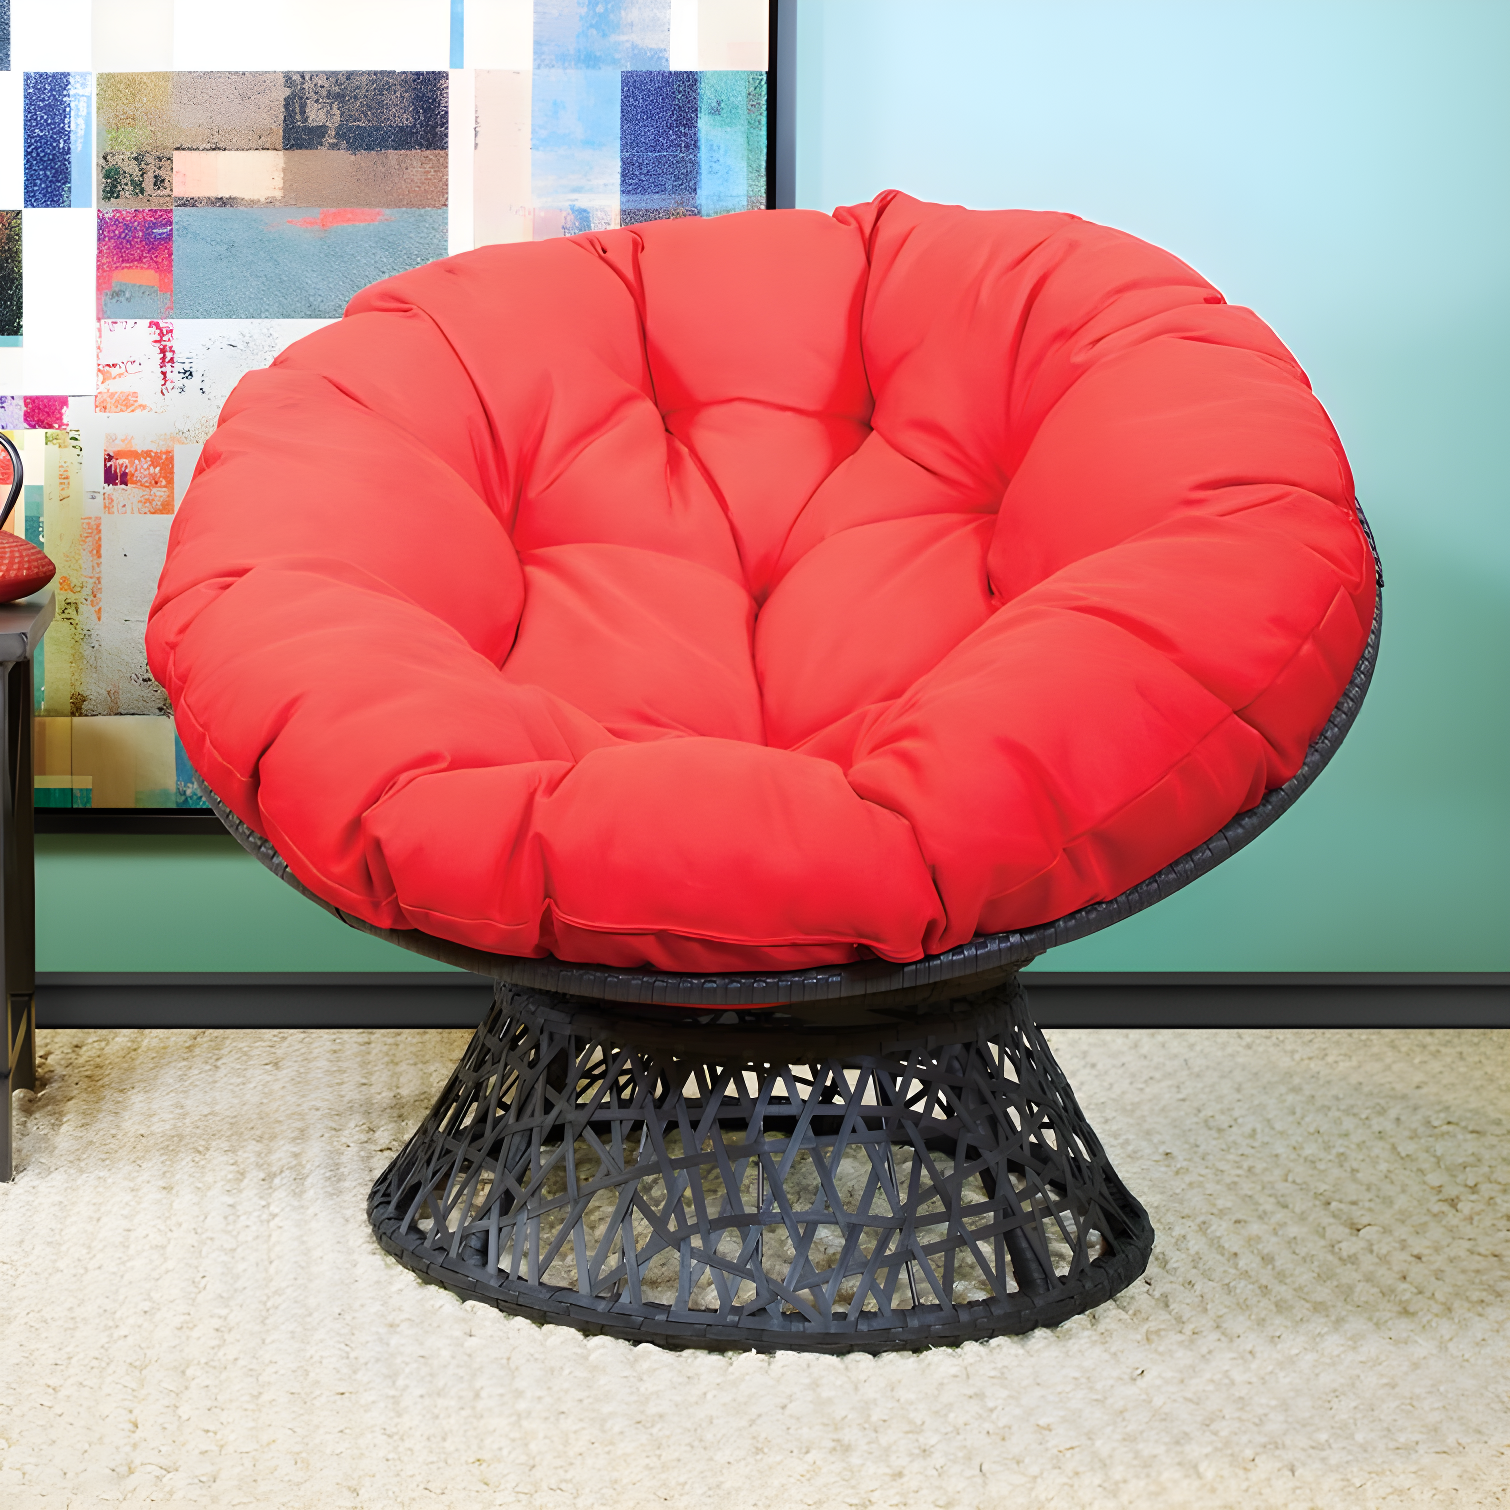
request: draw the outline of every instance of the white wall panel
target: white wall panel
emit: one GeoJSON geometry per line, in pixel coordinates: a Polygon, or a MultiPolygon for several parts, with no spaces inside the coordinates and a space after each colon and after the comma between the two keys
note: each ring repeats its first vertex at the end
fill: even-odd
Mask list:
{"type": "Polygon", "coordinates": [[[533,235],[531,159],[532,73],[527,71],[484,70],[474,74],[476,118],[474,170],[473,232],[475,246],[531,240],[533,235]]]}
{"type": "Polygon", "coordinates": [[[255,0],[176,0],[173,67],[180,70],[330,70],[341,69],[446,70],[449,64],[450,0],[255,0]]]}
{"type": "Polygon", "coordinates": [[[203,443],[185,445],[179,444],[174,446],[174,504],[175,512],[181,504],[199,461],[203,448],[203,443]]]}
{"type": "Polygon", "coordinates": [[[670,15],[669,68],[678,71],[692,71],[698,69],[698,34],[699,0],[670,0],[670,15]]]}
{"type": "Polygon", "coordinates": [[[23,211],[24,306],[23,310],[24,394],[93,394],[96,386],[96,350],[97,328],[95,316],[96,216],[92,209],[29,209],[23,211]]]}
{"type": "Polygon", "coordinates": [[[469,68],[528,70],[533,66],[533,0],[466,0],[464,16],[465,65],[469,68]]]}
{"type": "Polygon", "coordinates": [[[93,68],[91,42],[92,0],[11,0],[11,69],[18,73],[26,71],[89,71],[93,68]]]}
{"type": "Polygon", "coordinates": [[[452,255],[474,248],[474,156],[476,132],[475,72],[468,68],[450,71],[448,101],[448,252],[452,255]]]}
{"type": "Polygon", "coordinates": [[[0,209],[17,209],[23,206],[24,196],[23,74],[16,71],[0,73],[0,209]]]}
{"type": "Polygon", "coordinates": [[[762,71],[768,67],[769,11],[767,0],[699,0],[697,38],[697,67],[706,70],[743,70],[762,71]]]}
{"type": "Polygon", "coordinates": [[[167,70],[173,67],[174,0],[93,0],[92,68],[99,72],[123,72],[167,70]]]}

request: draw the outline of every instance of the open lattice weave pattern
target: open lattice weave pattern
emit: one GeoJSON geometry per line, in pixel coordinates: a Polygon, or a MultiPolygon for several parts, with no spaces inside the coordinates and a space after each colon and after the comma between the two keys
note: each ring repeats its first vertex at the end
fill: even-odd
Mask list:
{"type": "Polygon", "coordinates": [[[455,1290],[536,1319],[683,1345],[877,1350],[917,1346],[1051,1325],[1109,1298],[1144,1270],[1154,1236],[1146,1215],[1115,1175],[1015,985],[904,1027],[810,1031],[721,1020],[627,1025],[580,1001],[498,985],[495,1002],[430,1115],[373,1188],[369,1214],[381,1242],[404,1262],[455,1290]]]}

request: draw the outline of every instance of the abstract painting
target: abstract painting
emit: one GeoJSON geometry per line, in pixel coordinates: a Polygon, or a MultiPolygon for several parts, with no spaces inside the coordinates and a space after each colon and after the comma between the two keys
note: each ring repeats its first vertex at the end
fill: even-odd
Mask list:
{"type": "Polygon", "coordinates": [[[542,239],[673,216],[726,214],[767,205],[769,0],[333,0],[252,8],[225,0],[0,0],[0,419],[26,460],[25,501],[10,521],[57,562],[57,617],[36,660],[36,797],[41,808],[157,810],[201,805],[163,694],[146,667],[142,635],[172,522],[221,407],[239,379],[340,313],[360,287],[434,259],[491,243],[542,239]]]}

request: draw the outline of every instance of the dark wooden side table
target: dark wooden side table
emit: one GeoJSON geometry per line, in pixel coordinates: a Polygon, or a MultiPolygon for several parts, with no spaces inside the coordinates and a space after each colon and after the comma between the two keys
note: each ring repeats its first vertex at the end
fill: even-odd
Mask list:
{"type": "Polygon", "coordinates": [[[36,1086],[35,1017],[35,953],[33,764],[33,655],[54,616],[55,596],[49,589],[32,598],[0,606],[0,673],[3,677],[3,693],[0,697],[0,759],[4,759],[0,782],[0,973],[3,977],[5,1052],[0,1065],[0,1182],[12,1179],[12,1092],[36,1086]]]}

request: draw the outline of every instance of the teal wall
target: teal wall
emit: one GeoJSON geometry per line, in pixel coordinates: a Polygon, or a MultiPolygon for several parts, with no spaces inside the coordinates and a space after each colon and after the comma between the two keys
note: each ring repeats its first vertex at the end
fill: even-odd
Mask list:
{"type": "Polygon", "coordinates": [[[346,927],[274,877],[227,836],[118,837],[41,835],[37,841],[37,969],[44,971],[84,972],[105,971],[393,971],[445,969],[420,956],[346,927]]]}
{"type": "Polygon", "coordinates": [[[1278,826],[1209,877],[1148,913],[1045,959],[1045,967],[1088,970],[1503,970],[1510,967],[1510,486],[1510,4],[1372,0],[1015,3],[999,0],[805,0],[800,9],[797,202],[824,211],[895,186],[922,198],[987,207],[1068,209],[1168,247],[1269,322],[1298,356],[1343,437],[1383,556],[1387,584],[1380,670],[1356,728],[1319,783],[1278,826]]]}
{"type": "MultiPolygon", "coordinates": [[[[1356,729],[1319,784],[1282,823],[1210,877],[1142,916],[1045,959],[1047,968],[1091,970],[1502,970],[1510,968],[1510,771],[1510,531],[1505,454],[1510,415],[1510,5],[1279,0],[1013,4],[998,0],[802,0],[799,28],[798,200],[824,210],[897,186],[926,199],[1072,210],[1166,245],[1270,322],[1303,362],[1346,442],[1386,564],[1386,620],[1380,671],[1356,729]]],[[[39,968],[51,970],[334,970],[428,968],[427,962],[347,930],[286,890],[225,840],[51,839],[39,842],[39,968]]]]}

